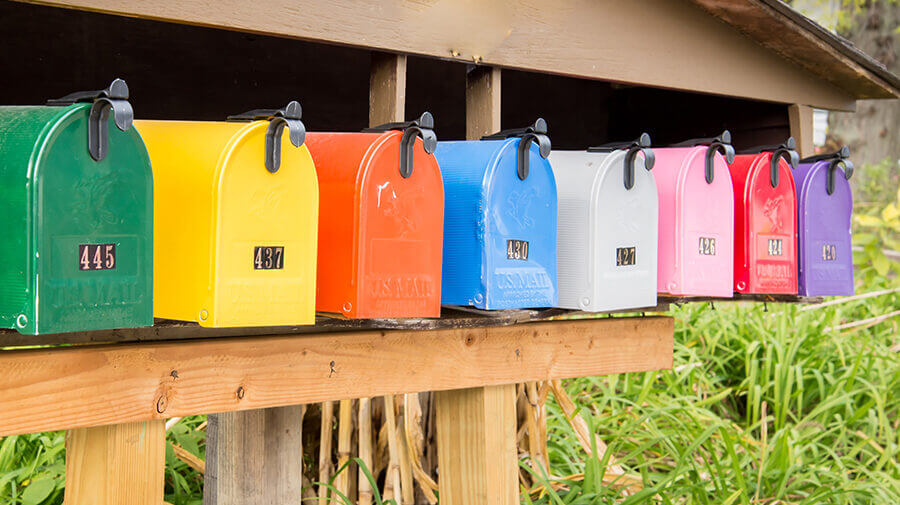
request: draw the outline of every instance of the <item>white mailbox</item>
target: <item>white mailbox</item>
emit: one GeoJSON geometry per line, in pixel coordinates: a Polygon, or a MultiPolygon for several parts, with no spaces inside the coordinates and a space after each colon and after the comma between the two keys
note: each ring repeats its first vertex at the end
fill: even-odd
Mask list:
{"type": "Polygon", "coordinates": [[[609,144],[584,151],[552,151],[549,159],[557,182],[558,206],[558,236],[557,240],[559,307],[596,312],[656,306],[657,300],[658,197],[655,179],[650,172],[655,160],[646,132],[636,142],[609,144]]]}

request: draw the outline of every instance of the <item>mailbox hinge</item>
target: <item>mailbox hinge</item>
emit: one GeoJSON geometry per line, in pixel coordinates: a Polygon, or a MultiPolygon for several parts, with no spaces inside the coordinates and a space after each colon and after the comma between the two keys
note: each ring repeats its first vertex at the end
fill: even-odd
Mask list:
{"type": "Polygon", "coordinates": [[[814,156],[802,159],[800,163],[814,163],[816,162],[830,160],[827,173],[826,186],[827,194],[830,195],[834,193],[834,174],[839,165],[841,166],[845,179],[849,180],[854,172],[854,164],[849,160],[850,152],[849,147],[844,146],[836,152],[814,156]]]}
{"type": "Polygon", "coordinates": [[[772,156],[770,162],[770,183],[773,188],[777,187],[779,183],[779,173],[778,168],[779,162],[782,157],[788,162],[792,170],[796,170],[799,160],[799,155],[796,151],[796,143],[794,137],[790,137],[783,143],[778,145],[760,146],[742,150],[739,154],[758,154],[764,152],[772,152],[772,156]]]}
{"type": "Polygon", "coordinates": [[[296,147],[301,147],[305,141],[306,129],[301,120],[302,112],[300,104],[296,101],[291,101],[282,109],[256,109],[240,114],[226,117],[228,121],[246,121],[266,120],[270,122],[266,132],[264,160],[266,169],[271,173],[275,173],[279,170],[281,162],[281,138],[283,131],[287,126],[290,142],[296,147]]]}
{"type": "Polygon", "coordinates": [[[437,138],[434,130],[434,120],[432,114],[426,111],[418,119],[410,121],[388,123],[361,130],[367,133],[380,133],[393,130],[404,130],[401,138],[399,170],[402,177],[407,178],[411,176],[413,168],[413,160],[415,141],[417,136],[422,138],[424,150],[428,154],[432,154],[436,148],[437,138]]]}
{"type": "Polygon", "coordinates": [[[528,177],[529,171],[529,160],[530,144],[535,141],[538,146],[540,156],[545,159],[549,156],[551,149],[551,142],[547,132],[548,130],[546,121],[542,118],[538,118],[533,125],[522,128],[502,130],[490,135],[483,136],[481,140],[496,140],[517,137],[521,137],[518,147],[517,158],[517,168],[519,180],[524,180],[528,177]]]}
{"type": "Polygon", "coordinates": [[[127,131],[133,124],[133,108],[128,101],[129,95],[129,89],[124,80],[117,78],[112,82],[108,88],[102,90],[75,92],[61,98],[48,100],[46,105],[59,106],[68,106],[77,103],[92,103],[89,115],[88,140],[88,149],[91,156],[95,161],[101,161],[106,157],[108,150],[108,121],[110,109],[112,111],[115,124],[122,131],[127,131]]]}
{"type": "Polygon", "coordinates": [[[708,146],[705,159],[705,179],[708,184],[712,183],[714,179],[714,164],[715,154],[718,152],[724,156],[728,165],[734,162],[735,150],[731,144],[732,140],[730,131],[724,130],[719,136],[715,137],[690,139],[685,141],[670,145],[670,147],[690,147],[702,145],[708,146]]]}
{"type": "Polygon", "coordinates": [[[611,152],[622,149],[628,150],[625,157],[624,164],[624,185],[627,190],[633,189],[634,184],[634,175],[635,171],[634,164],[638,153],[644,153],[644,165],[646,170],[650,171],[655,164],[655,155],[651,147],[651,139],[649,134],[645,132],[641,134],[639,138],[630,142],[615,142],[587,148],[587,152],[611,152]]]}

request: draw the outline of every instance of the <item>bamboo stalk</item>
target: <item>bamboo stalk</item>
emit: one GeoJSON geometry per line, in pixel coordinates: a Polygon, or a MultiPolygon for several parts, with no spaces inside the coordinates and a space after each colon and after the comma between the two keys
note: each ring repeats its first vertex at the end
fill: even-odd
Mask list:
{"type": "Polygon", "coordinates": [[[384,500],[394,499],[401,496],[401,487],[399,461],[399,441],[397,435],[397,430],[395,404],[394,398],[392,395],[384,396],[384,405],[385,427],[387,432],[388,452],[388,463],[383,496],[384,500]]]}
{"type": "MultiPolygon", "coordinates": [[[[324,484],[329,482],[331,475],[332,467],[332,463],[331,459],[332,455],[333,408],[333,402],[330,401],[321,403],[321,419],[320,440],[319,463],[319,482],[324,484]]],[[[321,502],[327,500],[329,493],[328,488],[324,485],[319,485],[318,494],[321,502]]]]}
{"type": "Polygon", "coordinates": [[[437,503],[437,498],[434,492],[438,489],[438,485],[424,469],[422,462],[425,440],[424,432],[421,424],[422,412],[418,394],[406,394],[404,398],[403,436],[405,440],[405,446],[415,479],[418,483],[428,503],[433,505],[437,503]]]}
{"type": "Polygon", "coordinates": [[[410,459],[410,452],[407,446],[407,438],[403,436],[405,421],[405,413],[401,418],[401,423],[398,423],[396,431],[396,437],[398,441],[398,455],[401,485],[401,496],[400,505],[414,505],[415,497],[413,483],[413,471],[410,459]]]}
{"type": "MultiPolygon", "coordinates": [[[[352,430],[352,400],[348,399],[339,401],[338,442],[338,453],[337,468],[340,469],[349,461],[352,430]]],[[[335,477],[334,487],[345,496],[349,495],[349,480],[350,473],[349,468],[344,468],[335,477]]]]}
{"type": "MultiPolygon", "coordinates": [[[[359,432],[358,431],[359,443],[359,457],[363,464],[369,472],[374,472],[372,456],[372,423],[371,400],[367,398],[361,398],[359,401],[358,418],[359,432]]],[[[373,498],[373,494],[371,485],[364,472],[360,471],[358,478],[358,505],[371,505],[373,498]]]]}

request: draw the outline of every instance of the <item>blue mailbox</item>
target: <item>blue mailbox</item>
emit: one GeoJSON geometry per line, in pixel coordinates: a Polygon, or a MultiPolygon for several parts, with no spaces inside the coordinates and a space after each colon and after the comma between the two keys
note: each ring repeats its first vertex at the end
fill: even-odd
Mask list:
{"type": "Polygon", "coordinates": [[[557,273],[557,190],[552,170],[547,158],[551,149],[546,122],[539,118],[534,125],[522,129],[506,130],[484,137],[479,141],[440,141],[434,154],[441,169],[445,191],[442,296],[442,305],[468,305],[487,310],[550,307],[558,304],[557,273]]]}

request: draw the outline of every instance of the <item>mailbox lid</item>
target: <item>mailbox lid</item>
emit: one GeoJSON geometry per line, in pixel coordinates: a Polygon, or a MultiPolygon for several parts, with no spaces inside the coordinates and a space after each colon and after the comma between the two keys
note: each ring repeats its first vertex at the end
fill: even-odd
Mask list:
{"type": "Polygon", "coordinates": [[[625,189],[624,173],[625,149],[609,153],[574,151],[552,151],[550,159],[557,185],[559,214],[558,221],[558,267],[559,303],[562,307],[592,311],[607,311],[656,305],[657,285],[658,199],[655,179],[644,167],[643,157],[636,158],[634,187],[625,189]]]}
{"type": "Polygon", "coordinates": [[[851,187],[846,178],[837,173],[834,179],[834,191],[830,196],[826,189],[829,161],[821,161],[814,163],[801,163],[796,172],[796,188],[798,204],[799,270],[799,293],[804,296],[846,296],[854,294],[851,229],[853,201],[851,187]]]}
{"type": "Polygon", "coordinates": [[[483,141],[438,141],[434,155],[440,167],[445,195],[441,300],[444,305],[470,305],[484,309],[486,290],[483,273],[485,268],[486,178],[490,167],[494,165],[499,150],[508,141],[502,140],[483,141]]]}
{"type": "Polygon", "coordinates": [[[232,326],[310,324],[315,323],[315,303],[318,209],[318,184],[314,162],[306,146],[294,147],[286,133],[281,136],[281,165],[275,173],[269,172],[264,165],[265,139],[269,121],[255,121],[238,128],[220,160],[214,185],[218,190],[216,200],[214,299],[208,325],[214,326],[232,326]]]}
{"type": "Polygon", "coordinates": [[[735,291],[745,293],[772,293],[793,294],[797,292],[796,199],[793,175],[789,164],[783,158],[778,161],[778,186],[772,187],[770,176],[771,151],[757,154],[737,155],[730,167],[733,179],[735,199],[735,291]]]}
{"type": "Polygon", "coordinates": [[[675,295],[733,297],[734,222],[734,197],[731,177],[724,157],[716,153],[713,159],[713,182],[707,183],[705,175],[706,146],[695,147],[655,148],[656,162],[652,172],[656,180],[659,199],[659,240],[658,291],[675,295]]]}
{"type": "Polygon", "coordinates": [[[390,317],[440,317],[444,193],[440,170],[433,155],[426,153],[421,138],[414,139],[412,173],[405,179],[401,174],[399,165],[402,131],[392,131],[384,134],[375,142],[363,161],[360,188],[358,275],[361,280],[355,317],[381,318],[390,317]]]}
{"type": "Polygon", "coordinates": [[[153,184],[149,158],[141,137],[133,127],[124,132],[116,128],[112,115],[109,119],[107,155],[96,162],[88,152],[88,121],[91,104],[76,104],[62,108],[64,112],[49,122],[35,150],[30,177],[32,196],[34,260],[35,284],[35,314],[20,331],[27,333],[49,333],[152,325],[152,276],[153,184]]]}
{"type": "Polygon", "coordinates": [[[486,198],[483,221],[485,225],[485,309],[503,309],[551,307],[558,305],[557,274],[557,189],[550,162],[540,155],[538,146],[531,144],[529,151],[530,172],[525,180],[519,179],[517,151],[520,138],[512,138],[503,141],[494,160],[490,163],[486,184],[486,198]]]}

